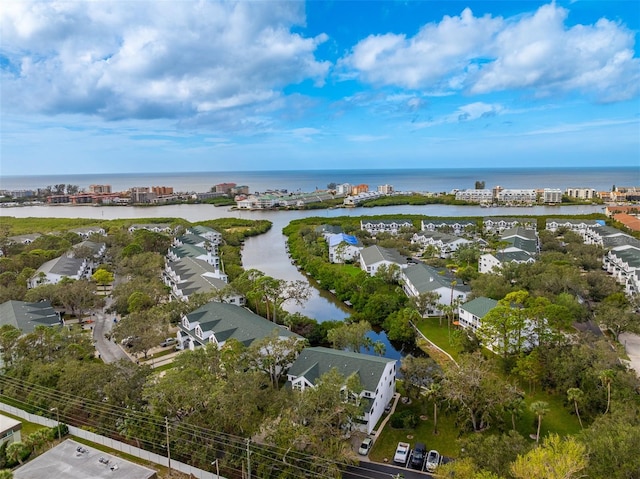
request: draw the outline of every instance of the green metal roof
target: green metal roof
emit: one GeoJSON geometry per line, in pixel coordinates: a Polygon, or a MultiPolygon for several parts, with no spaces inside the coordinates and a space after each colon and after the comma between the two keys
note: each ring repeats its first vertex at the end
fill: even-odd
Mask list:
{"type": "Polygon", "coordinates": [[[395,363],[395,359],[386,358],[370,355],[321,347],[310,347],[303,350],[289,370],[288,374],[297,377],[304,376],[306,380],[315,385],[317,380],[324,374],[335,368],[345,379],[355,373],[357,374],[361,383],[365,390],[375,392],[384,371],[389,363],[395,363]]]}
{"type": "Polygon", "coordinates": [[[483,318],[486,314],[498,304],[498,301],[485,297],[479,297],[461,305],[460,308],[470,313],[479,318],[483,318]]]}

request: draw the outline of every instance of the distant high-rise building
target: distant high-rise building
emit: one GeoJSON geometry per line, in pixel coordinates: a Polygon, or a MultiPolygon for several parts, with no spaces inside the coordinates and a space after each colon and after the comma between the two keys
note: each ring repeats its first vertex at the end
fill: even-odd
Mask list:
{"type": "Polygon", "coordinates": [[[89,193],[96,194],[111,194],[112,190],[111,185],[90,185],[89,188],[89,193]]]}
{"type": "Polygon", "coordinates": [[[226,194],[230,194],[232,189],[238,186],[234,183],[222,183],[220,184],[214,185],[214,191],[217,192],[221,192],[226,194]]]}
{"type": "Polygon", "coordinates": [[[152,186],[151,188],[151,192],[154,193],[159,196],[165,195],[169,195],[173,194],[174,190],[173,187],[163,186],[152,186]]]}
{"type": "Polygon", "coordinates": [[[394,191],[394,189],[392,185],[384,184],[386,185],[380,185],[377,187],[377,191],[384,194],[392,194],[394,191]]]}
{"type": "Polygon", "coordinates": [[[597,193],[595,189],[591,188],[577,187],[579,188],[567,188],[566,195],[571,198],[586,199],[592,199],[596,197],[597,193]]]}

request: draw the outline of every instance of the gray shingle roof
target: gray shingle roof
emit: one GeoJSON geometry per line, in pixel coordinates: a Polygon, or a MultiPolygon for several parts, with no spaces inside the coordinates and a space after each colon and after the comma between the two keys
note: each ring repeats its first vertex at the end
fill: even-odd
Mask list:
{"type": "Polygon", "coordinates": [[[310,347],[303,350],[289,370],[288,374],[297,377],[303,376],[310,382],[315,385],[317,380],[324,374],[335,368],[345,379],[356,372],[365,390],[375,392],[386,366],[390,363],[395,363],[395,359],[385,358],[364,354],[321,347],[310,347]]]}
{"type": "MultiPolygon", "coordinates": [[[[437,269],[425,264],[419,263],[410,266],[404,270],[404,275],[419,293],[422,293],[436,290],[440,288],[451,288],[452,281],[457,281],[455,277],[446,269],[437,269]]],[[[470,287],[459,282],[454,287],[454,291],[466,292],[470,292],[470,287]]]]}
{"type": "MultiPolygon", "coordinates": [[[[205,334],[209,331],[213,331],[220,342],[233,338],[248,346],[255,341],[268,336],[276,329],[279,336],[292,337],[300,337],[287,329],[263,318],[242,307],[230,304],[211,301],[186,316],[190,323],[199,322],[205,334]]],[[[180,329],[198,343],[203,345],[207,342],[196,337],[193,331],[188,331],[180,324],[180,329]]]]}
{"type": "Polygon", "coordinates": [[[171,253],[173,253],[176,257],[181,258],[191,257],[193,258],[209,254],[205,248],[188,244],[183,244],[185,245],[170,248],[171,253]]]}
{"type": "Polygon", "coordinates": [[[48,301],[44,301],[36,303],[29,303],[21,301],[8,301],[0,305],[0,325],[10,325],[19,329],[24,333],[30,333],[38,326],[53,326],[61,324],[59,316],[48,301]]]}
{"type": "Polygon", "coordinates": [[[405,258],[396,250],[380,247],[375,245],[363,249],[360,254],[365,264],[369,265],[384,261],[395,263],[399,265],[403,265],[407,264],[406,258],[405,258]]]}

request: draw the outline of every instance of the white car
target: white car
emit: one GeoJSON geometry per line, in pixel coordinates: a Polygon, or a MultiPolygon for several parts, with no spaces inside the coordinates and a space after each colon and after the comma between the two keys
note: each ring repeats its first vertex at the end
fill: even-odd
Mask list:
{"type": "Polygon", "coordinates": [[[430,450],[427,456],[427,458],[425,463],[425,467],[428,472],[434,472],[438,466],[440,462],[440,454],[435,450],[430,450]]]}
{"type": "Polygon", "coordinates": [[[396,449],[393,460],[394,463],[405,465],[408,459],[410,451],[410,444],[403,442],[399,442],[396,449]]]}
{"type": "Polygon", "coordinates": [[[371,448],[373,441],[371,437],[366,437],[361,444],[358,451],[359,454],[365,456],[368,454],[371,448]]]}

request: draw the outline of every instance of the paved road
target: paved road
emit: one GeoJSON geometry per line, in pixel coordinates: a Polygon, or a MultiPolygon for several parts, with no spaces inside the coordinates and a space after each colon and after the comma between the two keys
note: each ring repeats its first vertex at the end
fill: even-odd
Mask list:
{"type": "Polygon", "coordinates": [[[399,474],[405,479],[433,479],[432,475],[425,472],[416,471],[412,469],[370,462],[360,462],[358,466],[352,466],[347,468],[343,474],[343,478],[348,479],[389,479],[399,474]]]}
{"type": "Polygon", "coordinates": [[[130,359],[128,356],[119,345],[110,340],[106,339],[105,334],[108,334],[113,326],[113,316],[106,313],[104,309],[108,308],[111,299],[107,299],[107,304],[103,310],[95,313],[93,317],[94,321],[93,326],[93,338],[95,342],[95,346],[98,352],[105,363],[110,363],[115,362],[121,359],[130,359]]]}
{"type": "Polygon", "coordinates": [[[623,333],[619,335],[619,342],[623,344],[629,358],[630,367],[634,369],[639,377],[640,375],[640,336],[630,333],[623,333]]]}

